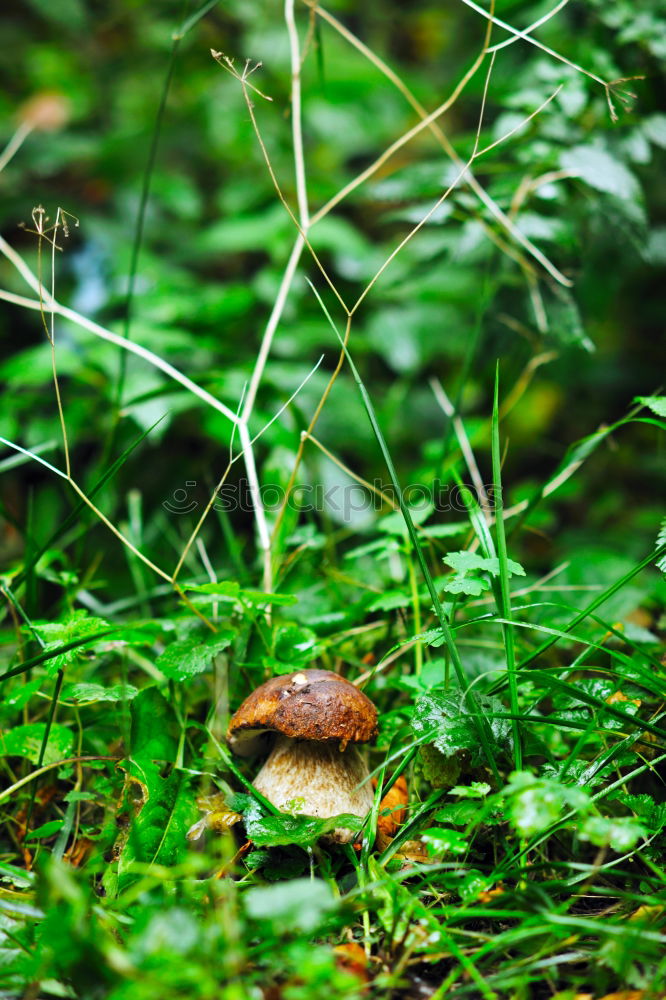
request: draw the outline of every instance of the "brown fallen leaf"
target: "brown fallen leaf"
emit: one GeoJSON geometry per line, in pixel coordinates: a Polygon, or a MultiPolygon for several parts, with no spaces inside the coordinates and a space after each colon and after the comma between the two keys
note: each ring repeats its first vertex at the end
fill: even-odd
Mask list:
{"type": "MultiPolygon", "coordinates": [[[[337,967],[352,975],[362,983],[361,992],[365,992],[365,987],[370,981],[370,975],[368,969],[368,960],[363,948],[355,942],[340,944],[332,949],[337,967]]],[[[300,977],[294,976],[280,982],[261,987],[263,1000],[284,1000],[288,996],[293,995],[292,991],[298,991],[298,995],[304,995],[305,983],[300,977]]]]}
{"type": "Polygon", "coordinates": [[[638,707],[640,707],[642,703],[640,699],[629,699],[621,690],[617,690],[605,699],[606,703],[611,705],[613,704],[625,702],[633,703],[638,707]]]}
{"type": "Polygon", "coordinates": [[[370,975],[368,967],[368,959],[364,949],[357,942],[349,942],[334,947],[333,950],[336,963],[338,967],[348,972],[365,984],[370,982],[370,975]]]}
{"type": "MultiPolygon", "coordinates": [[[[646,994],[644,990],[621,990],[621,991],[610,993],[600,998],[600,1000],[641,1000],[646,994]]],[[[659,996],[664,997],[663,993],[659,996]]]]}
{"type": "MultiPolygon", "coordinates": [[[[616,992],[610,993],[596,999],[598,1000],[642,1000],[646,995],[645,990],[621,990],[616,992]]],[[[587,993],[583,994],[576,994],[573,1000],[595,1000],[592,994],[587,993]]],[[[651,1000],[662,1000],[666,997],[666,993],[654,994],[650,993],[651,1000]]]]}
{"type": "Polygon", "coordinates": [[[401,860],[421,864],[432,864],[435,862],[428,852],[425,844],[419,840],[409,840],[404,843],[394,856],[397,860],[401,860]]]}
{"type": "Polygon", "coordinates": [[[64,854],[64,859],[74,868],[80,867],[89,856],[94,847],[94,842],[84,837],[80,837],[64,854]]]}
{"type": "Polygon", "coordinates": [[[479,902],[488,903],[494,898],[503,894],[505,891],[501,881],[495,888],[480,892],[478,898],[479,902]]]}
{"type": "MultiPolygon", "coordinates": [[[[400,775],[390,789],[380,802],[377,825],[377,833],[390,838],[394,837],[400,827],[404,823],[408,801],[408,791],[405,777],[400,775]]],[[[373,787],[377,787],[377,780],[373,778],[373,787]]]]}

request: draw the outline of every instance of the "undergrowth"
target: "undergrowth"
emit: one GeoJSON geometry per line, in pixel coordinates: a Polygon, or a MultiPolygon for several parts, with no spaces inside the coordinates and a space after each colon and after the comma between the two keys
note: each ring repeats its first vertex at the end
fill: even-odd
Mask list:
{"type": "MultiPolygon", "coordinates": [[[[256,4],[188,9],[169,39],[163,19],[152,24],[165,76],[161,98],[152,103],[145,161],[133,180],[133,227],[79,205],[34,210],[22,233],[5,223],[0,296],[32,338],[5,358],[2,615],[0,937],[2,997],[301,999],[340,997],[600,998],[621,991],[625,1000],[666,996],[664,567],[663,463],[666,396],[650,357],[620,403],[609,391],[608,347],[597,362],[594,335],[639,315],[613,316],[616,274],[631,277],[636,252],[648,268],[665,256],[652,183],[666,142],[666,116],[643,108],[664,55],[656,7],[591,3],[586,14],[519,4],[457,5],[448,73],[428,54],[427,25],[443,12],[400,13],[398,29],[423,49],[423,71],[365,15],[286,0],[283,17],[256,4]],[[368,693],[379,709],[379,738],[369,750],[375,805],[350,845],[328,843],[328,821],[280,813],[251,787],[257,764],[233,757],[224,739],[231,712],[264,679],[314,666],[339,672],[368,693]],[[169,132],[170,100],[187,98],[186,57],[209,103],[201,173],[227,155],[215,215],[189,179],[167,179],[164,144],[175,164],[183,154],[182,123],[169,132]],[[100,295],[89,316],[81,306],[94,285],[100,295]],[[110,248],[100,275],[94,262],[99,246],[110,248]]],[[[34,141],[66,162],[67,94],[42,93],[23,106],[0,163],[9,176],[34,141]]]]}

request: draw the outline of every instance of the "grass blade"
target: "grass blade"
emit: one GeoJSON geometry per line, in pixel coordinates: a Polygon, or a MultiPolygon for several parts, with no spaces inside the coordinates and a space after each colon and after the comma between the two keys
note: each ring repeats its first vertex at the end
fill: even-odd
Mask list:
{"type": "MultiPolygon", "coordinates": [[[[492,420],[492,460],[495,515],[495,525],[499,565],[500,585],[499,590],[501,615],[508,623],[512,619],[507,548],[503,512],[504,511],[501,476],[501,462],[499,432],[499,362],[496,367],[492,420]]],[[[511,712],[517,716],[519,710],[515,654],[514,633],[512,624],[502,625],[507,665],[507,679],[511,712]]],[[[522,770],[522,752],[520,726],[518,719],[514,718],[512,722],[514,750],[514,763],[517,770],[522,770]]]]}

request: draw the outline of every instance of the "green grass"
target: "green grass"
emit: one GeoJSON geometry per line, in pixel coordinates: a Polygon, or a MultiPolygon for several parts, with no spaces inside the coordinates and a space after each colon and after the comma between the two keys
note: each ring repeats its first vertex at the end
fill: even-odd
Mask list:
{"type": "Polygon", "coordinates": [[[77,212],[85,235],[68,248],[61,210],[37,214],[39,232],[19,234],[4,202],[0,295],[11,310],[1,367],[9,402],[3,415],[0,670],[0,997],[130,1000],[330,1000],[336,998],[602,999],[649,1000],[666,995],[666,768],[663,467],[666,402],[658,380],[650,268],[662,255],[664,117],[655,102],[663,67],[657,6],[648,4],[638,27],[629,7],[565,10],[527,31],[544,12],[521,4],[495,13],[547,49],[503,30],[466,4],[399,14],[398,41],[384,38],[367,10],[350,16],[288,4],[283,14],[258,4],[155,12],[111,3],[107,19],[74,2],[69,13],[17,14],[7,63],[24,89],[62,89],[71,99],[72,125],[44,133],[25,110],[1,160],[21,198],[71,195],[72,176],[87,175],[77,212]],[[380,736],[367,753],[377,792],[367,819],[322,820],[281,813],[251,785],[260,763],[234,757],[224,739],[230,714],[265,678],[313,666],[334,670],[360,685],[378,707],[380,736]],[[403,776],[408,785],[405,819],[385,834],[382,799],[403,776]],[[358,831],[355,845],[330,844],[325,833],[345,821],[358,831]],[[101,279],[105,292],[89,317],[78,305],[101,279]],[[38,80],[22,76],[14,50],[45,69],[38,80]],[[618,95],[629,77],[644,77],[634,105],[618,95]],[[109,90],[103,73],[110,52],[118,71],[109,90]],[[447,111],[409,134],[443,100],[447,111]]]}

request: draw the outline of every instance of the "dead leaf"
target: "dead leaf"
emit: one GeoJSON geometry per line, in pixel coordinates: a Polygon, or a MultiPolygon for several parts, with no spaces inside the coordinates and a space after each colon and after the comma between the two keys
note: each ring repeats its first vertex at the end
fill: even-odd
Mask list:
{"type": "MultiPolygon", "coordinates": [[[[377,832],[387,837],[394,837],[400,827],[404,823],[408,801],[408,791],[405,776],[400,776],[380,802],[377,826],[377,832]]],[[[377,782],[375,778],[372,785],[376,788],[377,782]]]]}
{"type": "Polygon", "coordinates": [[[618,690],[605,699],[606,703],[610,705],[623,702],[629,702],[634,704],[638,707],[640,707],[642,703],[640,699],[629,699],[622,691],[618,690]]]}
{"type": "Polygon", "coordinates": [[[93,841],[81,836],[70,848],[64,855],[64,859],[74,868],[80,867],[90,854],[94,846],[93,841]]]}
{"type": "Polygon", "coordinates": [[[397,860],[402,860],[420,864],[434,864],[433,858],[429,855],[425,844],[419,840],[409,840],[404,843],[399,851],[396,852],[394,856],[397,860]]]}
{"type": "Polygon", "coordinates": [[[370,977],[368,966],[368,959],[364,950],[356,941],[335,946],[333,950],[338,967],[352,974],[363,983],[369,983],[370,977]]]}
{"type": "Polygon", "coordinates": [[[505,890],[501,882],[495,888],[480,892],[478,898],[479,902],[488,903],[494,898],[503,894],[505,890]]]}
{"type": "Polygon", "coordinates": [[[641,1000],[646,995],[644,990],[621,990],[622,991],[607,994],[599,999],[601,1000],[641,1000]]]}

